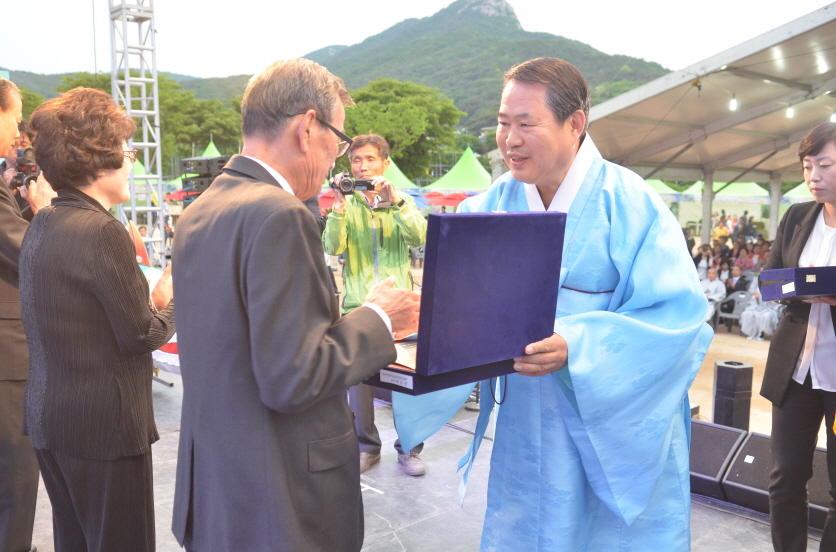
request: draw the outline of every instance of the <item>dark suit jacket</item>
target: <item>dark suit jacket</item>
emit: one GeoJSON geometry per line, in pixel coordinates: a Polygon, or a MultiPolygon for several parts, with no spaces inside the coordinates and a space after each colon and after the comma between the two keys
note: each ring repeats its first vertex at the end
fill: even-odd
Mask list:
{"type": "Polygon", "coordinates": [[[147,280],[136,263],[134,246],[123,225],[92,198],[74,189],[61,190],[50,206],[38,212],[24,238],[20,258],[22,313],[30,349],[30,372],[24,400],[25,428],[36,449],[48,449],[83,458],[106,460],[146,453],[158,438],[154,419],[151,390],[152,366],[151,352],[167,342],[174,333],[174,308],[171,304],[155,316],[148,307],[149,291],[147,280]]]}
{"type": "Polygon", "coordinates": [[[727,293],[729,294],[735,291],[748,291],[750,284],[748,280],[747,280],[745,276],[738,277],[737,283],[733,286],[727,285],[727,293]]]}
{"type": "MultiPolygon", "coordinates": [[[[0,360],[0,380],[27,380],[29,365],[26,337],[21,319],[20,298],[18,287],[18,263],[21,245],[29,223],[21,212],[15,199],[5,182],[0,177],[0,360]]],[[[27,209],[28,219],[31,219],[31,211],[27,209]]]]}
{"type": "MultiPolygon", "coordinates": [[[[771,340],[765,372],[760,394],[777,406],[781,406],[798,360],[804,346],[811,305],[803,302],[791,302],[784,313],[771,340]]],[[[814,227],[823,204],[814,202],[808,202],[792,205],[785,214],[780,224],[764,270],[799,266],[800,256],[814,227]]],[[[836,328],[836,308],[831,307],[831,314],[836,328]]]]}
{"type": "Polygon", "coordinates": [[[284,191],[263,166],[246,157],[234,156],[214,183],[179,218],[173,255],[179,348],[184,391],[173,522],[173,531],[179,543],[187,541],[199,552],[239,550],[327,552],[360,551],[363,537],[363,515],[359,481],[359,448],[345,391],[397,358],[386,324],[371,309],[361,308],[342,318],[329,282],[317,221],[301,201],[284,191]]]}

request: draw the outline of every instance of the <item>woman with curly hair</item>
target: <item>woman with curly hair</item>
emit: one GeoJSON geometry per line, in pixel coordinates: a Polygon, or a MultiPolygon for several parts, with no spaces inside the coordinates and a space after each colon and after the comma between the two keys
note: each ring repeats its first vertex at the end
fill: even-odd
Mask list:
{"type": "Polygon", "coordinates": [[[174,311],[170,276],[165,274],[149,297],[148,283],[136,263],[134,247],[123,225],[108,210],[129,199],[128,178],[137,152],[127,150],[126,143],[137,127],[107,94],[97,90],[77,88],[40,105],[30,120],[36,134],[34,143],[44,175],[58,194],[50,206],[38,211],[23,241],[20,262],[22,315],[30,352],[30,373],[24,403],[24,431],[31,437],[53,510],[54,539],[56,552],[146,552],[155,550],[151,444],[158,439],[151,396],[152,352],[168,341],[174,332],[174,311]]]}

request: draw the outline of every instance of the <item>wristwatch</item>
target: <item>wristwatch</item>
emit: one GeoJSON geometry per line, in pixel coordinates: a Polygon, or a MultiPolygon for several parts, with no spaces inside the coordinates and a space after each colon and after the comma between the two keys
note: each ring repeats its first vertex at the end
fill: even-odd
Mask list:
{"type": "Polygon", "coordinates": [[[399,207],[402,207],[405,203],[405,199],[401,199],[396,205],[399,207]]]}

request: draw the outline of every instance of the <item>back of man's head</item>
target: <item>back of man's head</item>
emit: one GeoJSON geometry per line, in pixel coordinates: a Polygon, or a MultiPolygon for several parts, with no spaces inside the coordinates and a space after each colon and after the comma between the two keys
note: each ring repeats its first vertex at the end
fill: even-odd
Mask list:
{"type": "Polygon", "coordinates": [[[17,86],[9,80],[0,77],[0,111],[5,112],[9,111],[13,107],[14,99],[21,100],[21,94],[17,86]]]}
{"type": "Polygon", "coordinates": [[[579,110],[583,112],[588,127],[590,102],[589,86],[583,74],[572,64],[561,59],[544,57],[531,60],[515,65],[505,73],[503,87],[510,81],[529,84],[539,84],[545,86],[547,90],[547,102],[557,121],[562,124],[573,113],[579,110]]]}
{"type": "Polygon", "coordinates": [[[244,136],[277,137],[282,131],[291,117],[313,109],[319,118],[331,122],[339,101],[348,106],[353,103],[343,81],[315,62],[300,58],[277,60],[250,79],[245,91],[242,103],[242,131],[244,136]]]}
{"type": "Polygon", "coordinates": [[[370,145],[376,148],[379,158],[384,161],[388,159],[390,150],[389,144],[382,136],[375,134],[366,134],[364,135],[358,135],[352,139],[352,145],[348,153],[350,158],[353,152],[365,146],[370,145]]]}

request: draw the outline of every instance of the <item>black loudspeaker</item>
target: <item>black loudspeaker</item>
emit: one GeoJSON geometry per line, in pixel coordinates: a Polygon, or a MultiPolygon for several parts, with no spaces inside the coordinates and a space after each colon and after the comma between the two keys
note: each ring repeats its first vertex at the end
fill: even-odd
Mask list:
{"type": "Polygon", "coordinates": [[[745,430],[692,420],[691,427],[690,466],[690,478],[691,492],[697,494],[727,501],[722,485],[722,480],[735,454],[743,442],[747,434],[745,430]]]}
{"type": "MultiPolygon", "coordinates": [[[[769,514],[768,488],[769,476],[772,468],[771,459],[770,440],[768,436],[751,432],[738,451],[722,483],[723,488],[727,497],[727,501],[760,512],[769,514]]],[[[829,491],[830,486],[827,469],[826,449],[817,448],[814,454],[813,467],[813,477],[808,483],[809,517],[809,526],[819,529],[823,529],[827,517],[830,500],[829,491]]]]}

